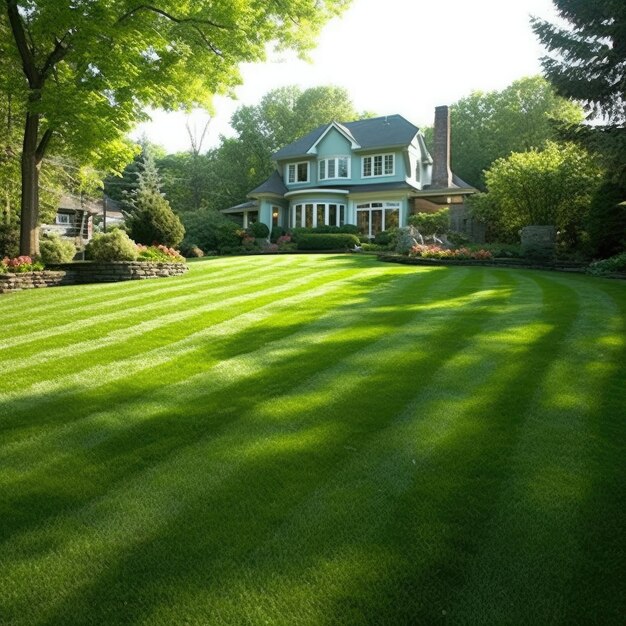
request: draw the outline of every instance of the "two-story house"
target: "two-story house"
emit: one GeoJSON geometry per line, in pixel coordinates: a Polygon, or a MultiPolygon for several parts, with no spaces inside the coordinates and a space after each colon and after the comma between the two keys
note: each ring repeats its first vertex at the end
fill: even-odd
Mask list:
{"type": "Polygon", "coordinates": [[[429,154],[420,130],[398,114],[344,123],[334,122],[319,127],[300,139],[284,147],[273,155],[275,170],[267,180],[247,195],[251,200],[222,212],[241,218],[244,228],[250,220],[263,222],[271,229],[277,225],[285,228],[356,224],[363,235],[374,237],[377,233],[393,227],[406,226],[408,217],[412,212],[437,210],[443,206],[455,207],[457,212],[451,212],[457,230],[467,230],[462,223],[464,197],[476,191],[453,174],[450,169],[450,124],[448,106],[441,106],[435,111],[434,158],[429,154]]]}

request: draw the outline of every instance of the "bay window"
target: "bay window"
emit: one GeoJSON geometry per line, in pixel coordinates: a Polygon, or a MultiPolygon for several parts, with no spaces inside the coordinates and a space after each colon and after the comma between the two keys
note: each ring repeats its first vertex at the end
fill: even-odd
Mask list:
{"type": "Polygon", "coordinates": [[[319,202],[317,203],[305,203],[293,205],[292,210],[292,228],[304,227],[309,228],[326,225],[333,226],[342,226],[345,222],[345,205],[336,203],[319,202]]]}

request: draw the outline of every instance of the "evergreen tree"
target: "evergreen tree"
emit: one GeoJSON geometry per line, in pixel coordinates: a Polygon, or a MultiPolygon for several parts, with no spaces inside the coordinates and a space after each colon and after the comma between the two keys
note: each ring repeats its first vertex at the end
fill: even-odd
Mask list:
{"type": "Polygon", "coordinates": [[[567,29],[536,18],[532,18],[533,29],[542,43],[555,57],[544,57],[542,61],[545,75],[561,95],[578,100],[585,106],[590,118],[599,118],[604,124],[591,126],[580,124],[561,127],[562,138],[575,141],[598,155],[606,166],[606,184],[599,189],[592,202],[588,225],[592,249],[595,254],[605,255],[616,251],[626,240],[624,210],[626,198],[626,132],[624,126],[626,119],[626,3],[622,0],[553,0],[559,15],[567,24],[567,29]]]}
{"type": "Polygon", "coordinates": [[[143,153],[143,157],[138,166],[136,186],[132,192],[126,193],[123,204],[127,215],[126,223],[131,237],[138,243],[149,245],[155,243],[170,246],[177,246],[182,240],[184,236],[184,228],[180,220],[173,212],[167,200],[161,192],[161,182],[154,158],[150,149],[146,148],[143,153]]]}

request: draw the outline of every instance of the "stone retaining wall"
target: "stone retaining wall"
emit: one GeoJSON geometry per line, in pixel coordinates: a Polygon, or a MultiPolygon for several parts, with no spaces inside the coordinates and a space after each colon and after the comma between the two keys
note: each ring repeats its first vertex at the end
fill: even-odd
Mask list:
{"type": "Polygon", "coordinates": [[[98,262],[81,261],[65,264],[54,265],[54,269],[60,269],[73,273],[73,284],[99,283],[175,276],[181,275],[188,270],[188,266],[184,263],[151,262],[131,261],[109,262],[98,262]]]}
{"type": "Polygon", "coordinates": [[[112,282],[176,276],[185,273],[189,267],[184,263],[171,263],[130,261],[132,262],[75,262],[56,265],[49,269],[37,272],[0,274],[0,294],[25,289],[65,285],[112,282]]]}
{"type": "Polygon", "coordinates": [[[12,273],[0,274],[0,293],[4,293],[26,289],[57,286],[72,283],[68,281],[68,276],[66,271],[58,271],[45,270],[25,273],[12,273]]]}

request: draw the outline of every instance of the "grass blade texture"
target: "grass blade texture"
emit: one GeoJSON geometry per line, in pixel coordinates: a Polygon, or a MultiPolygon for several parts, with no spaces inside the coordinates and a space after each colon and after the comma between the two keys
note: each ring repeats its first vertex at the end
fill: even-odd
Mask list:
{"type": "Polygon", "coordinates": [[[619,624],[624,616],[623,458],[626,370],[624,320],[626,293],[623,282],[553,273],[491,268],[407,267],[381,264],[371,257],[302,255],[200,260],[182,278],[40,290],[0,296],[0,624],[8,624],[564,624],[619,624]]]}

